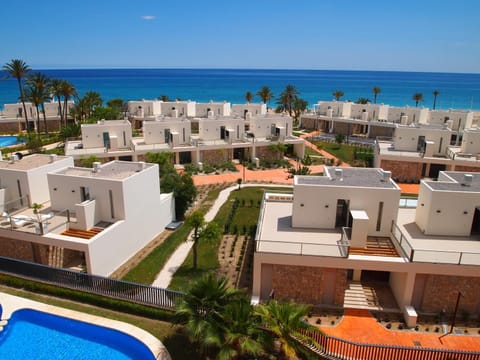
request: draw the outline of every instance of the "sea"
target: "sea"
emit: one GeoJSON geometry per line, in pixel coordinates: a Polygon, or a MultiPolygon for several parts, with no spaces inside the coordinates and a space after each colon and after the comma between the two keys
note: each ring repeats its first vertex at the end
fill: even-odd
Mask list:
{"type": "MultiPolygon", "coordinates": [[[[432,109],[434,97],[432,91],[438,90],[436,109],[480,110],[480,74],[421,72],[330,70],[278,70],[256,69],[83,69],[35,70],[43,73],[49,77],[68,80],[73,84],[80,96],[89,91],[97,91],[105,102],[116,97],[125,100],[155,99],[165,95],[170,99],[190,100],[200,102],[216,102],[245,103],[245,94],[248,90],[254,94],[263,86],[269,86],[275,97],[268,105],[274,108],[276,100],[287,84],[294,85],[298,91],[300,97],[307,101],[310,109],[319,101],[333,99],[332,93],[340,89],[344,94],[343,100],[355,101],[360,98],[367,98],[373,102],[373,86],[381,89],[376,102],[397,106],[415,106],[415,101],[411,99],[414,93],[422,93],[425,101],[418,105],[432,109]]],[[[4,79],[5,73],[0,72],[0,107],[7,103],[15,103],[18,99],[18,86],[15,79],[4,79]]],[[[260,99],[256,96],[253,100],[259,103],[260,99]]]]}

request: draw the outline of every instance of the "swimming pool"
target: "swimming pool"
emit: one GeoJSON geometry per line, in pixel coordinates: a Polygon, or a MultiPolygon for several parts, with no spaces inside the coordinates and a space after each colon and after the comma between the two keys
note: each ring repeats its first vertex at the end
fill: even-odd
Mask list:
{"type": "Polygon", "coordinates": [[[0,136],[0,147],[4,147],[24,143],[20,137],[20,139],[16,136],[0,136]]]}
{"type": "Polygon", "coordinates": [[[147,346],[135,338],[119,331],[35,310],[27,309],[20,309],[13,313],[3,331],[0,332],[0,352],[2,360],[32,359],[41,360],[58,360],[69,359],[82,360],[91,359],[134,360],[138,359],[155,360],[154,356],[147,346]]]}

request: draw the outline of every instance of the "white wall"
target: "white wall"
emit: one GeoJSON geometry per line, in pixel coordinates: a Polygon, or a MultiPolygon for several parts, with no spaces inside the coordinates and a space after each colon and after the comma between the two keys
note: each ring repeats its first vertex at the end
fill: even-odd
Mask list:
{"type": "Polygon", "coordinates": [[[162,120],[150,121],[143,121],[143,132],[145,144],[165,144],[165,130],[170,128],[170,132],[176,132],[179,134],[180,144],[186,144],[190,143],[191,129],[191,124],[190,120],[186,119],[160,119],[162,120]]]}
{"type": "Polygon", "coordinates": [[[351,103],[351,110],[350,114],[351,118],[358,119],[363,119],[364,116],[367,116],[365,120],[372,121],[380,119],[387,119],[388,115],[388,110],[389,106],[381,104],[359,104],[351,103]],[[366,115],[363,114],[366,113],[366,115]]]}
{"type": "Polygon", "coordinates": [[[160,102],[161,106],[161,114],[167,116],[174,116],[175,114],[179,117],[194,117],[196,113],[196,102],[192,101],[170,101],[166,102],[160,102]]]}
{"type": "Polygon", "coordinates": [[[473,116],[473,112],[469,111],[443,110],[431,110],[429,114],[427,121],[431,124],[437,124],[442,125],[451,119],[452,123],[452,130],[456,131],[460,130],[461,131],[472,126],[473,116]]]}
{"type": "Polygon", "coordinates": [[[480,153],[480,129],[474,128],[470,129],[465,129],[463,135],[461,146],[461,152],[464,153],[468,153],[474,155],[476,155],[480,153]]]}
{"type": "Polygon", "coordinates": [[[449,129],[435,129],[427,127],[418,127],[402,126],[398,125],[395,129],[393,142],[395,150],[402,151],[417,151],[417,145],[420,136],[425,136],[425,141],[434,141],[433,150],[434,155],[438,155],[445,154],[447,149],[450,144],[450,139],[452,134],[449,129]]]}
{"type": "Polygon", "coordinates": [[[231,109],[231,113],[233,114],[237,114],[239,116],[243,118],[245,115],[245,111],[251,112],[252,116],[265,115],[267,112],[267,108],[266,104],[262,103],[247,103],[245,104],[233,104],[231,109]]]}
{"type": "Polygon", "coordinates": [[[272,116],[268,115],[266,116],[252,117],[250,120],[250,128],[249,132],[254,134],[257,138],[263,138],[272,136],[272,126],[283,128],[285,132],[283,136],[292,136],[292,125],[293,121],[291,117],[287,115],[276,115],[272,116]]]}
{"type": "Polygon", "coordinates": [[[205,119],[201,118],[203,119],[199,119],[199,139],[208,141],[220,139],[221,135],[221,127],[225,125],[225,129],[229,130],[233,130],[235,134],[234,136],[236,140],[241,139],[245,130],[244,120],[240,118],[229,118],[209,119],[205,119]]]}
{"type": "Polygon", "coordinates": [[[208,103],[196,103],[196,108],[195,113],[197,117],[207,117],[209,111],[213,111],[213,116],[230,116],[231,112],[231,107],[229,102],[210,102],[208,103]]]}
{"type": "Polygon", "coordinates": [[[388,120],[392,122],[396,122],[400,123],[402,116],[407,116],[407,121],[405,125],[421,123],[425,123],[427,122],[429,110],[427,108],[409,107],[389,107],[388,114],[388,120]]]}
{"type": "Polygon", "coordinates": [[[317,112],[321,115],[330,116],[330,112],[333,117],[342,117],[351,118],[351,109],[352,103],[345,101],[338,101],[332,100],[334,101],[319,101],[318,108],[317,112]]]}
{"type": "Polygon", "coordinates": [[[350,200],[350,210],[364,210],[368,216],[368,235],[385,236],[389,236],[392,221],[396,219],[398,211],[398,207],[400,196],[400,190],[396,189],[369,188],[361,187],[303,185],[294,185],[294,199],[292,219],[292,227],[299,227],[325,229],[334,229],[335,225],[337,205],[337,201],[340,199],[350,200]],[[384,202],[380,232],[376,231],[376,227],[380,202],[384,202]]]}
{"type": "MultiPolygon", "coordinates": [[[[6,189],[5,194],[5,202],[18,199],[19,195],[17,180],[20,182],[22,196],[29,195],[31,203],[43,203],[49,200],[49,189],[47,179],[47,173],[61,169],[69,166],[73,166],[73,158],[60,156],[52,157],[48,155],[38,154],[35,154],[24,157],[22,160],[18,160],[17,165],[21,168],[16,168],[16,164],[7,165],[7,168],[0,168],[0,185],[6,189]],[[40,165],[37,167],[32,167],[28,170],[21,169],[22,162],[30,161],[34,163],[37,158],[40,165]],[[56,159],[51,163],[51,159],[56,159]]],[[[4,163],[9,163],[5,159],[4,163]]]]}
{"type": "Polygon", "coordinates": [[[157,116],[161,115],[161,101],[157,100],[143,100],[139,101],[128,101],[128,111],[131,116],[140,117],[148,117],[157,116]]]}
{"type": "Polygon", "coordinates": [[[116,120],[104,121],[100,120],[97,124],[81,124],[82,140],[84,149],[104,147],[103,133],[108,132],[111,140],[111,146],[113,149],[130,147],[132,138],[132,130],[130,122],[126,120],[116,120]],[[114,143],[116,136],[116,144],[114,143]]]}

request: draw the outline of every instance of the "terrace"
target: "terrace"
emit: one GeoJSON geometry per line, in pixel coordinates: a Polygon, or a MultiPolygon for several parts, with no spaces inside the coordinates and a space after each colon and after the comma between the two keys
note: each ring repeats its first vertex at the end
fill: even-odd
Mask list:
{"type": "Polygon", "coordinates": [[[473,235],[468,237],[462,236],[451,236],[425,235],[415,223],[415,209],[401,208],[398,215],[397,222],[392,228],[392,240],[397,242],[411,262],[417,262],[470,265],[480,265],[480,235],[473,235]]]}

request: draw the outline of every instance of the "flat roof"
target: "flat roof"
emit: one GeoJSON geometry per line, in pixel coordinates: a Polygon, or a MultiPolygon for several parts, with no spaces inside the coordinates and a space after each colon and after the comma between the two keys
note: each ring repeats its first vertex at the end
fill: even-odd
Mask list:
{"type": "Polygon", "coordinates": [[[308,185],[331,186],[360,187],[364,187],[390,189],[400,189],[393,180],[389,177],[389,173],[377,168],[347,168],[325,167],[325,176],[295,176],[295,185],[308,185]]]}
{"type": "Polygon", "coordinates": [[[29,155],[24,155],[21,160],[16,160],[13,162],[9,160],[0,160],[0,169],[25,170],[29,170],[41,167],[46,165],[50,163],[69,158],[69,156],[53,156],[45,154],[33,154],[29,155]]]}
{"type": "Polygon", "coordinates": [[[461,172],[449,171],[442,172],[449,177],[452,181],[424,181],[432,190],[443,191],[468,192],[473,192],[475,193],[480,192],[480,173],[461,172]],[[472,182],[465,182],[465,175],[469,175],[472,182]]]}
{"type": "Polygon", "coordinates": [[[100,165],[97,171],[92,168],[70,167],[56,172],[56,174],[64,175],[104,179],[112,179],[123,180],[139,172],[143,169],[152,167],[155,164],[151,164],[139,162],[117,161],[114,161],[100,165]]]}

